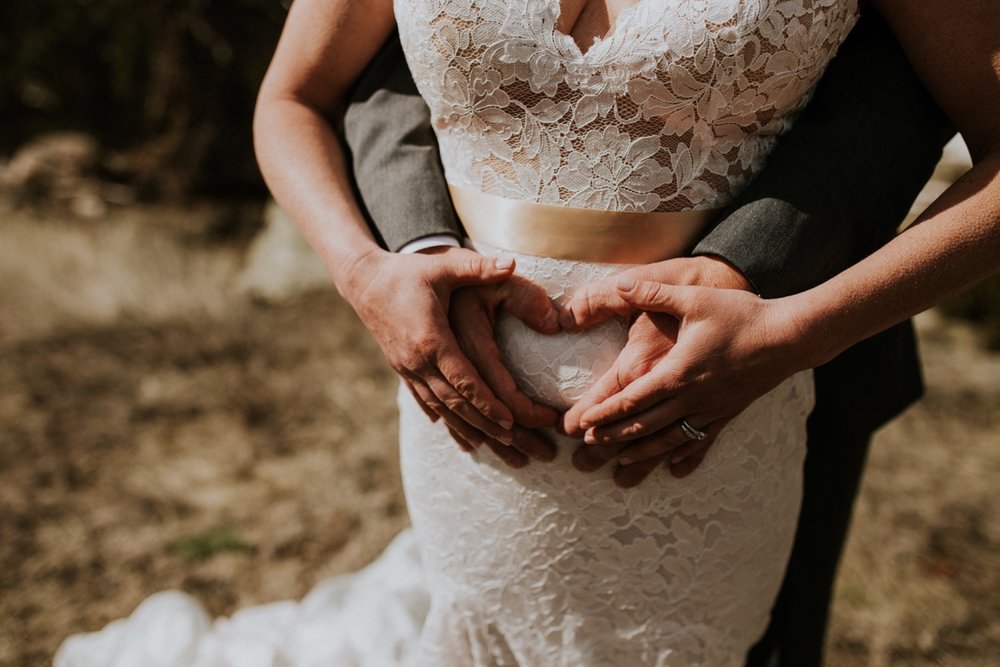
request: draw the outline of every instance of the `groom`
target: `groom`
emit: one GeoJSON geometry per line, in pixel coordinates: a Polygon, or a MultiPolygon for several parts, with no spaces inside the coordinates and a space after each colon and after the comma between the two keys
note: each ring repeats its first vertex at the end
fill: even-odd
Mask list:
{"type": "MultiPolygon", "coordinates": [[[[867,7],[864,15],[821,81],[813,100],[770,157],[766,168],[732,204],[689,257],[669,262],[670,282],[749,289],[769,299],[803,291],[855,263],[889,240],[929,175],[950,132],[947,121],[915,77],[889,29],[867,7]]],[[[434,269],[399,289],[415,294],[412,303],[427,303],[428,290],[438,299],[433,310],[388,313],[378,337],[410,340],[404,333],[415,328],[431,333],[414,341],[409,370],[414,378],[433,378],[426,386],[444,388],[421,401],[430,414],[441,417],[469,447],[485,443],[512,465],[524,465],[528,458],[551,459],[553,447],[534,428],[550,421],[543,407],[532,404],[516,387],[500,363],[483,309],[494,302],[463,298],[463,286],[496,282],[496,267],[458,245],[462,235],[443,181],[427,109],[414,89],[397,41],[387,45],[359,85],[344,122],[358,187],[381,241],[392,251],[433,253],[434,269]],[[468,426],[481,421],[485,405],[503,403],[514,418],[497,422],[507,436],[488,435],[468,426]],[[448,309],[469,308],[459,317],[448,309]]],[[[767,632],[748,657],[750,667],[807,667],[820,665],[832,585],[872,433],[914,401],[922,390],[912,326],[906,323],[862,343],[815,372],[817,403],[809,422],[803,505],[793,554],[767,632]]],[[[638,484],[651,470],[619,465],[614,476],[621,485],[638,484]]],[[[573,461],[591,471],[609,460],[582,448],[573,461]]]]}

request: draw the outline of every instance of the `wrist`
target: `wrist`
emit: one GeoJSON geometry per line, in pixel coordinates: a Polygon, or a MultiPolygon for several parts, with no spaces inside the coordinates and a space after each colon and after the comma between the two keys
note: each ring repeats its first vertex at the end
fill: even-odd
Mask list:
{"type": "Polygon", "coordinates": [[[753,285],[740,270],[727,260],[721,257],[712,255],[700,255],[687,259],[692,268],[688,278],[688,284],[723,289],[737,289],[751,292],[755,292],[753,285]]]}
{"type": "Polygon", "coordinates": [[[338,291],[345,299],[353,304],[358,291],[366,288],[372,281],[372,276],[378,272],[379,263],[393,254],[373,244],[347,253],[335,259],[329,259],[325,262],[328,270],[338,291]]]}
{"type": "Polygon", "coordinates": [[[791,357],[801,360],[802,368],[814,368],[826,364],[848,347],[844,342],[838,328],[815,295],[808,291],[801,293],[768,301],[774,308],[783,346],[791,357]]]}

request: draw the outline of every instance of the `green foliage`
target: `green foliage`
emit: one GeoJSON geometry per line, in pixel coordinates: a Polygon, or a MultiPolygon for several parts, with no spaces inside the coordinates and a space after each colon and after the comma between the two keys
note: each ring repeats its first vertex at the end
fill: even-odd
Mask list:
{"type": "Polygon", "coordinates": [[[170,545],[170,551],[188,561],[202,561],[218,553],[231,552],[252,553],[256,548],[237,532],[230,529],[219,529],[179,540],[170,545]]]}
{"type": "Polygon", "coordinates": [[[991,349],[1000,350],[1000,272],[989,278],[972,289],[943,304],[940,308],[948,316],[965,319],[981,325],[986,335],[987,344],[991,349]]]}
{"type": "Polygon", "coordinates": [[[0,4],[0,24],[5,34],[0,41],[0,151],[8,152],[44,131],[75,129],[93,133],[103,145],[125,150],[129,160],[126,169],[152,194],[182,196],[203,191],[260,188],[251,149],[250,130],[253,100],[277,40],[285,10],[279,0],[7,0],[0,4]]]}

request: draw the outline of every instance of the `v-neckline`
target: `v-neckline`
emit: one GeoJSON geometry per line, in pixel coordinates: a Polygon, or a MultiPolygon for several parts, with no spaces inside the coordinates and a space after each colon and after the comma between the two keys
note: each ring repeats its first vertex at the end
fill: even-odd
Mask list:
{"type": "Polygon", "coordinates": [[[572,35],[559,30],[558,23],[562,16],[562,9],[561,0],[550,0],[553,8],[553,16],[552,31],[557,38],[569,43],[581,59],[589,59],[596,49],[601,45],[614,40],[625,18],[643,4],[647,0],[639,0],[619,13],[604,35],[592,37],[590,45],[585,51],[572,35]]]}

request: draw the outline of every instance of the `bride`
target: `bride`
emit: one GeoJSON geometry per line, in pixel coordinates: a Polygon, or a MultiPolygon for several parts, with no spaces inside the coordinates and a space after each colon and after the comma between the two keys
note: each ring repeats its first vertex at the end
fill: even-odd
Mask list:
{"type": "MultiPolygon", "coordinates": [[[[402,469],[413,529],[371,569],[311,594],[302,607],[335,609],[339,624],[305,627],[287,607],[257,610],[219,628],[170,665],[252,664],[233,656],[268,637],[285,644],[259,665],[417,665],[449,666],[624,665],[737,666],[763,630],[789,555],[799,503],[806,420],[813,402],[810,368],[849,344],[914,313],[995,270],[1000,250],[997,116],[925,62],[926,76],[981,158],[970,179],[922,225],[803,298],[767,302],[728,290],[678,292],[623,276],[619,295],[625,304],[667,312],[681,320],[677,350],[753,370],[757,401],[739,403],[729,391],[687,387],[704,402],[665,421],[688,439],[715,438],[698,472],[676,480],[660,469],[634,490],[617,487],[609,472],[579,473],[569,461],[572,440],[557,435],[554,461],[512,469],[483,449],[464,457],[456,444],[474,441],[476,428],[509,442],[510,425],[504,415],[478,412],[460,400],[440,402],[442,380],[406,376],[399,396],[402,469]],[[459,419],[429,419],[450,409],[459,419]]],[[[297,0],[261,92],[255,136],[264,177],[326,263],[340,292],[369,320],[378,314],[374,285],[408,279],[374,242],[354,199],[341,147],[330,125],[355,79],[396,24],[416,82],[431,109],[452,197],[473,249],[495,259],[498,272],[544,289],[557,306],[572,303],[575,293],[613,285],[617,274],[684,253],[714,215],[759,169],[856,20],[856,0],[615,1],[611,0],[297,0]]],[[[624,322],[594,312],[584,331],[559,331],[549,313],[498,314],[499,347],[516,380],[539,401],[570,410],[614,363],[628,337],[624,322]]],[[[654,405],[665,397],[649,387],[646,394],[617,397],[585,413],[600,433],[621,436],[621,418],[644,424],[664,419],[654,405]]],[[[64,666],[123,664],[115,646],[130,642],[126,625],[65,645],[56,662],[64,666]]],[[[903,0],[878,3],[904,41],[936,57],[931,10],[911,10],[903,0]]],[[[151,656],[171,638],[141,635],[132,656],[151,656]]],[[[967,79],[995,89],[995,70],[971,67],[967,79]]],[[[194,613],[179,602],[177,629],[194,613]]],[[[389,358],[402,352],[391,342],[380,341],[389,358]]]]}

